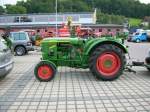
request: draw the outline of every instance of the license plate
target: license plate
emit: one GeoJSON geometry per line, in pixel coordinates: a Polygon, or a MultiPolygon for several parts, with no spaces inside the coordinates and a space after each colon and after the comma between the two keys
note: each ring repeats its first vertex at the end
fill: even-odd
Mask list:
{"type": "Polygon", "coordinates": [[[8,65],[5,69],[6,70],[10,70],[12,68],[12,64],[8,65]]]}

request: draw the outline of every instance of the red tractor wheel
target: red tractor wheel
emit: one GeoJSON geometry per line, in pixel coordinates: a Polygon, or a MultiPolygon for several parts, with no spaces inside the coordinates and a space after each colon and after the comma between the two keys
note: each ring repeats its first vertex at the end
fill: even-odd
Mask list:
{"type": "Polygon", "coordinates": [[[103,45],[97,48],[92,54],[90,58],[89,65],[90,68],[92,72],[96,77],[96,78],[104,80],[113,80],[119,77],[122,73],[124,69],[126,63],[126,59],[124,54],[122,50],[118,47],[114,45],[108,44],[107,45],[103,45]]]}
{"type": "Polygon", "coordinates": [[[56,73],[56,67],[51,63],[47,61],[42,61],[38,64],[37,65],[35,68],[34,73],[36,77],[39,81],[47,82],[53,79],[56,73]]]}

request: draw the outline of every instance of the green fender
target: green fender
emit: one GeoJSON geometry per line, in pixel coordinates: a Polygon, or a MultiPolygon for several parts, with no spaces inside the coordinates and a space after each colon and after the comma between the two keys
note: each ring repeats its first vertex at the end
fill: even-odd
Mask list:
{"type": "Polygon", "coordinates": [[[128,51],[126,47],[126,46],[121,43],[121,40],[115,39],[99,38],[101,39],[92,39],[87,42],[84,49],[85,49],[85,55],[89,55],[93,49],[100,45],[108,44],[112,44],[117,46],[121,48],[124,52],[124,53],[128,53],[128,51]]]}
{"type": "Polygon", "coordinates": [[[57,68],[56,64],[51,61],[46,60],[42,60],[39,62],[47,62],[53,64],[56,69],[57,69],[57,68]]]}

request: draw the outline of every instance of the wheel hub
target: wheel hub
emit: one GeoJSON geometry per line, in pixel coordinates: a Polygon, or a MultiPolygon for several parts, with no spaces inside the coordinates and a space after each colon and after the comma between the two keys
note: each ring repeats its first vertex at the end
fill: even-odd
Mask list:
{"type": "Polygon", "coordinates": [[[112,65],[112,61],[111,60],[107,60],[104,62],[104,66],[108,68],[110,68],[112,65]]]}
{"type": "Polygon", "coordinates": [[[46,65],[39,67],[38,72],[39,77],[43,79],[47,79],[51,77],[53,72],[51,68],[52,67],[50,67],[46,65]]]}

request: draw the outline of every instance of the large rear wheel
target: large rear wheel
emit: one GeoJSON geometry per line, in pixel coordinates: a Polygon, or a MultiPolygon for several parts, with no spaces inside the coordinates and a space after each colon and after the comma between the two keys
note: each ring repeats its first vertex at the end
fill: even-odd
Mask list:
{"type": "Polygon", "coordinates": [[[46,82],[51,81],[54,77],[56,73],[56,68],[53,63],[51,63],[47,61],[42,61],[38,64],[37,65],[35,68],[34,73],[36,77],[39,81],[46,82]]]}
{"type": "Polygon", "coordinates": [[[116,79],[122,74],[125,67],[126,61],[125,55],[123,51],[118,47],[114,45],[109,44],[105,44],[105,45],[100,46],[92,53],[89,61],[89,65],[90,69],[94,75],[95,75],[97,79],[108,80],[112,80],[116,79]]]}

